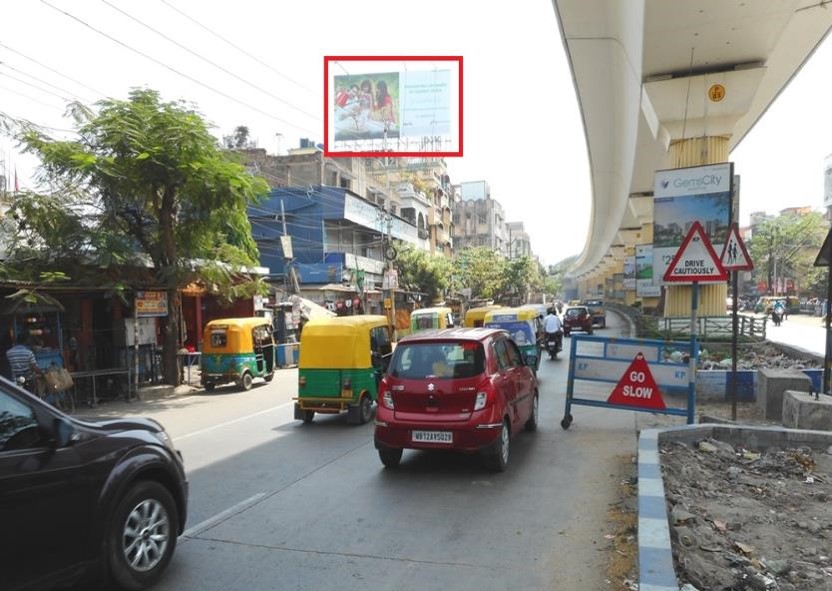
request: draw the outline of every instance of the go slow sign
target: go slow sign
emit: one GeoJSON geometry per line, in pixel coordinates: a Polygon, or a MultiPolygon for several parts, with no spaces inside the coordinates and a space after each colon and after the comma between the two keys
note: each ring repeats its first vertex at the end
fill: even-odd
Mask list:
{"type": "Polygon", "coordinates": [[[633,360],[618,383],[615,387],[607,400],[609,404],[662,410],[666,408],[662,395],[651,372],[648,364],[643,354],[639,352],[633,360]]]}

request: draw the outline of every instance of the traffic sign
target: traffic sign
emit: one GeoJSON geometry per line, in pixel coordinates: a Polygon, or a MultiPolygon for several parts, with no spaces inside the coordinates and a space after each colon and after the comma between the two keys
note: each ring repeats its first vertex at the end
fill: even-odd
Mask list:
{"type": "Polygon", "coordinates": [[[661,393],[650,370],[649,365],[640,351],[633,360],[606,401],[610,404],[662,410],[666,409],[661,393]]]}
{"type": "Polygon", "coordinates": [[[829,267],[832,259],[832,229],[831,227],[819,251],[813,266],[818,267],[829,267]]]}
{"type": "Polygon", "coordinates": [[[701,224],[697,220],[692,226],[666,271],[663,278],[667,282],[714,282],[727,280],[727,274],[715,252],[701,224]]]}
{"type": "Polygon", "coordinates": [[[753,269],[753,262],[739,233],[738,224],[734,223],[730,227],[728,238],[724,246],[720,259],[724,269],[727,271],[747,271],[753,269]]]}

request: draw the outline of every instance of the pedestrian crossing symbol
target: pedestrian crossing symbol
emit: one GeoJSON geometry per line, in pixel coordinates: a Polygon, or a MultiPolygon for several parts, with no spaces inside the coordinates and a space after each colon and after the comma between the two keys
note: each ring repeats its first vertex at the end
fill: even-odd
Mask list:
{"type": "Polygon", "coordinates": [[[730,228],[729,233],[720,258],[724,269],[727,271],[747,271],[753,269],[753,262],[739,233],[738,226],[735,222],[730,228]]]}

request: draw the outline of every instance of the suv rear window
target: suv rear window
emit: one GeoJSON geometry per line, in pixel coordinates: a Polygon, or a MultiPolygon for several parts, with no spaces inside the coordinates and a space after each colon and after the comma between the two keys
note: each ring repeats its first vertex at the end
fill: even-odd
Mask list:
{"type": "Polygon", "coordinates": [[[478,342],[431,342],[429,343],[404,343],[397,346],[388,370],[389,376],[405,379],[422,379],[429,378],[436,379],[471,378],[483,373],[485,366],[485,356],[482,344],[478,342]]]}

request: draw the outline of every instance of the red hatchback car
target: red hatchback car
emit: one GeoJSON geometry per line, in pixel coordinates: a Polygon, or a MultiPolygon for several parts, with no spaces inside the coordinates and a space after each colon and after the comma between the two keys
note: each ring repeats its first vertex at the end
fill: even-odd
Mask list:
{"type": "Polygon", "coordinates": [[[509,438],[524,429],[532,431],[538,427],[538,391],[536,378],[531,368],[526,365],[519,349],[504,330],[483,328],[457,328],[418,333],[404,338],[398,343],[379,389],[379,402],[375,424],[375,444],[384,467],[398,467],[404,448],[432,450],[442,449],[481,453],[490,468],[501,472],[509,465],[509,438]]]}
{"type": "Polygon", "coordinates": [[[572,306],[565,309],[563,316],[563,330],[565,336],[569,336],[572,331],[583,331],[590,335],[593,334],[593,319],[589,309],[585,306],[572,306]]]}

